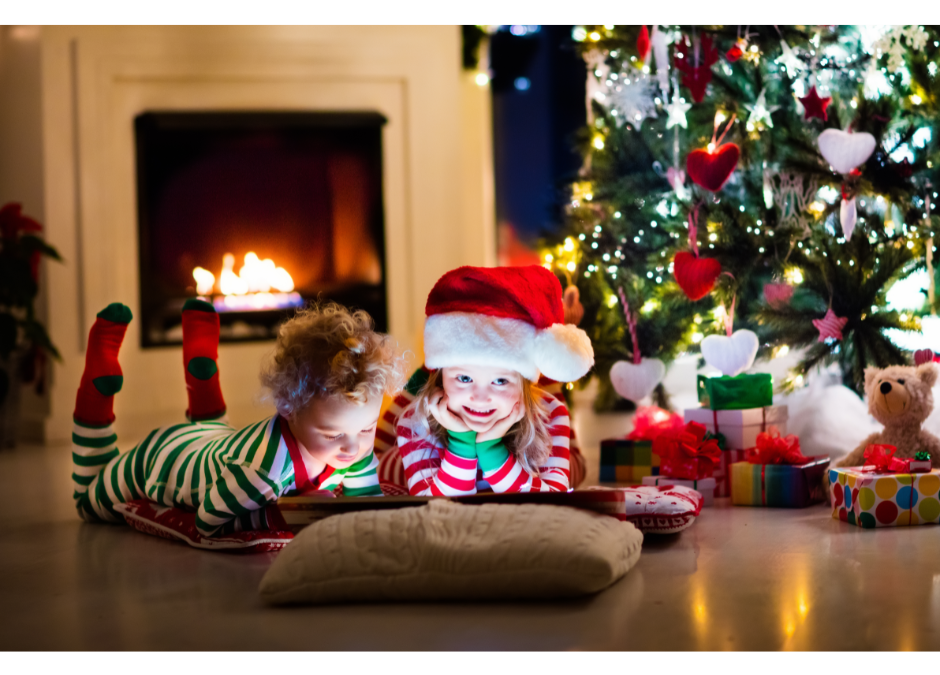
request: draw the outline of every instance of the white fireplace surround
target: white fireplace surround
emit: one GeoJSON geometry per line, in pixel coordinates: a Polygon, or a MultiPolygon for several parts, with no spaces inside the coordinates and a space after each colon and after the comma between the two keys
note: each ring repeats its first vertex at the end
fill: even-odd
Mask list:
{"type": "MultiPolygon", "coordinates": [[[[41,32],[43,183],[47,240],[58,248],[66,263],[47,265],[48,322],[52,338],[64,360],[55,366],[44,433],[47,442],[69,439],[75,392],[82,373],[86,334],[97,312],[111,302],[124,302],[138,315],[139,294],[136,189],[133,119],[143,111],[256,110],[299,111],[376,111],[388,118],[382,134],[389,330],[420,364],[424,301],[435,280],[448,269],[465,264],[495,264],[490,116],[487,89],[475,86],[472,73],[461,70],[460,27],[315,27],[44,27],[41,32]]],[[[140,348],[139,322],[131,322],[120,356],[126,382],[114,405],[122,448],[156,425],[182,421],[186,402],[181,348],[140,348]]],[[[262,400],[257,367],[274,343],[222,344],[219,359],[222,385],[233,424],[244,424],[269,414],[274,408],[262,400]]]]}

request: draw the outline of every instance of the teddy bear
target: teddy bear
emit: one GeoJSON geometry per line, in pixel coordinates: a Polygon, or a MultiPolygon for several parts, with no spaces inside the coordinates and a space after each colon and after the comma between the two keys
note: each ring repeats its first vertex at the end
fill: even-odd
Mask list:
{"type": "Polygon", "coordinates": [[[920,427],[933,410],[932,388],[938,377],[937,369],[931,361],[918,366],[892,366],[882,369],[870,367],[865,370],[865,390],[869,404],[869,413],[885,426],[883,431],[872,434],[834,466],[840,467],[859,466],[864,465],[864,451],[870,444],[883,444],[895,446],[898,459],[912,459],[917,452],[929,452],[933,468],[940,468],[940,439],[920,427]]]}

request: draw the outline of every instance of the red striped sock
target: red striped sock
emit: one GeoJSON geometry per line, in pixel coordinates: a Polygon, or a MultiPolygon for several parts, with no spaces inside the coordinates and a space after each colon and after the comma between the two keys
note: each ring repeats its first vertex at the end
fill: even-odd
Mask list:
{"type": "Polygon", "coordinates": [[[129,323],[132,319],[131,309],[120,303],[113,303],[98,313],[96,321],[90,330],[83,374],[77,394],[74,415],[76,421],[89,426],[104,426],[113,422],[115,418],[113,411],[113,396],[123,387],[123,375],[118,359],[118,355],[129,323]]]}
{"type": "Polygon", "coordinates": [[[186,415],[193,421],[216,419],[224,415],[226,411],[226,407],[220,386],[217,362],[220,325],[219,318],[213,306],[207,302],[195,299],[188,299],[184,305],[182,315],[183,339],[183,356],[189,407],[186,415]]]}

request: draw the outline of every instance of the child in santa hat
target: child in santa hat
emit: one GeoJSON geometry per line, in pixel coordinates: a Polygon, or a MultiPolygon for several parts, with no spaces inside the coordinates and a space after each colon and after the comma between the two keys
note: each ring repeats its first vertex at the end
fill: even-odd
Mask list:
{"type": "Polygon", "coordinates": [[[432,289],[426,306],[425,367],[431,371],[413,402],[401,413],[396,428],[398,449],[411,495],[465,495],[487,488],[497,492],[567,491],[570,483],[569,420],[564,403],[535,386],[541,375],[566,383],[583,377],[593,365],[593,348],[585,332],[564,322],[561,285],[553,274],[540,266],[491,268],[462,267],[445,274],[432,289]]]}

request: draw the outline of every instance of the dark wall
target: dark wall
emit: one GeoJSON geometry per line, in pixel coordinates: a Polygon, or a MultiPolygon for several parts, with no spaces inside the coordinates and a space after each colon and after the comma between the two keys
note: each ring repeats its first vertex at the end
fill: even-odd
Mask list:
{"type": "Polygon", "coordinates": [[[512,226],[521,239],[530,240],[547,230],[555,229],[559,224],[559,206],[565,200],[564,185],[574,178],[581,164],[581,157],[573,148],[573,135],[586,122],[584,105],[586,72],[584,63],[574,50],[571,38],[571,26],[529,26],[524,35],[514,35],[507,25],[490,37],[490,62],[492,77],[497,222],[512,226]]]}

